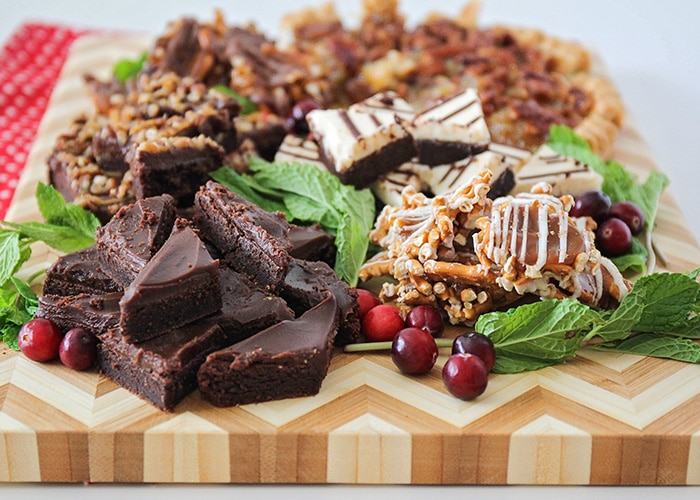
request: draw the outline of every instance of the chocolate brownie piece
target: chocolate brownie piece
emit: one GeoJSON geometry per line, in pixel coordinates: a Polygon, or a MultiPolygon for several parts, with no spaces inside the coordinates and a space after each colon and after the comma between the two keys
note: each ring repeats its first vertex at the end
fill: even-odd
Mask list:
{"type": "Polygon", "coordinates": [[[166,411],[172,411],[176,405],[197,387],[197,371],[207,355],[230,344],[227,336],[218,324],[205,319],[198,321],[143,342],[133,343],[125,339],[118,328],[111,329],[102,337],[98,349],[97,363],[99,370],[116,383],[159,408],[166,411]]]}
{"type": "Polygon", "coordinates": [[[96,230],[96,244],[100,263],[105,272],[123,287],[128,286],[167,239],[172,229],[176,217],[174,199],[169,195],[162,195],[140,200],[121,208],[107,224],[96,230]]]}
{"type": "Polygon", "coordinates": [[[128,341],[139,342],[152,338],[171,329],[180,327],[214,313],[222,307],[222,296],[218,261],[211,258],[204,244],[191,227],[179,219],[170,236],[127,288],[120,302],[121,317],[120,322],[121,335],[128,341]]]}
{"type": "Polygon", "coordinates": [[[96,244],[86,248],[60,256],[47,270],[42,290],[43,294],[63,296],[68,296],[82,293],[95,294],[101,294],[120,291],[122,287],[103,271],[98,258],[98,252],[96,244]]]}
{"type": "Polygon", "coordinates": [[[50,319],[55,322],[61,331],[65,332],[74,327],[81,327],[99,336],[104,335],[108,329],[118,327],[120,314],[119,302],[122,292],[112,292],[99,295],[92,295],[88,293],[81,293],[69,296],[50,295],[44,294],[38,298],[38,307],[34,317],[50,319]]]}
{"type": "Polygon", "coordinates": [[[222,292],[222,306],[220,311],[209,318],[220,325],[230,338],[232,343],[240,341],[280,321],[294,319],[294,312],[283,299],[270,293],[252,281],[245,275],[223,265],[219,267],[222,292]]]}
{"type": "Polygon", "coordinates": [[[339,328],[335,341],[336,345],[341,346],[356,342],[360,336],[360,330],[359,307],[356,290],[338,278],[335,272],[326,263],[319,261],[307,261],[299,259],[291,259],[289,269],[280,294],[295,312],[298,316],[323,301],[329,292],[334,295],[338,306],[339,322],[339,328]]]}
{"type": "Polygon", "coordinates": [[[334,297],[330,294],[325,300],[295,320],[281,322],[243,341],[209,355],[198,371],[198,385],[203,397],[217,406],[223,407],[313,395],[318,393],[330,365],[333,342],[337,329],[337,305],[334,297]]]}
{"type": "Polygon", "coordinates": [[[289,253],[292,257],[304,260],[319,261],[326,262],[329,266],[334,266],[336,254],[335,238],[321,227],[319,223],[308,226],[299,226],[295,224],[290,224],[290,229],[288,234],[288,238],[292,246],[289,253]]]}
{"type": "Polygon", "coordinates": [[[133,176],[133,190],[136,198],[141,199],[165,193],[170,194],[178,207],[191,207],[195,194],[200,186],[207,182],[210,172],[223,166],[224,149],[212,139],[201,135],[195,138],[185,137],[166,137],[133,145],[127,154],[126,159],[130,166],[130,171],[133,176]]]}
{"type": "Polygon", "coordinates": [[[215,246],[221,253],[226,264],[238,271],[252,276],[257,283],[275,290],[282,284],[288,268],[290,244],[288,240],[289,224],[283,214],[267,212],[236,194],[224,186],[212,180],[201,187],[195,198],[195,207],[194,223],[200,229],[202,236],[215,246]]]}

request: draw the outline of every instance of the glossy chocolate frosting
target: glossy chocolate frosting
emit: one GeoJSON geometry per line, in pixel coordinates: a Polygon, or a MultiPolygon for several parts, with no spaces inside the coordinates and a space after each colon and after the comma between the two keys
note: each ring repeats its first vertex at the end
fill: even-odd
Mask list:
{"type": "Polygon", "coordinates": [[[165,242],[169,235],[176,217],[174,199],[169,195],[166,194],[140,200],[119,210],[107,224],[97,229],[96,234],[96,244],[99,252],[98,256],[105,272],[124,287],[129,284],[165,242]]]}
{"type": "Polygon", "coordinates": [[[212,314],[221,308],[222,299],[218,260],[213,260],[195,231],[180,218],[170,237],[148,263],[124,292],[124,296],[120,302],[122,335],[129,340],[136,341],[145,340],[161,333],[212,314]]]}

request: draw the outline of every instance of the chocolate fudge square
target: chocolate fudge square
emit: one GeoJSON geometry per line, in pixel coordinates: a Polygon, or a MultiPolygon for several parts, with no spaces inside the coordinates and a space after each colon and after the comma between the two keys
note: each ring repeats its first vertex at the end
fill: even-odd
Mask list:
{"type": "Polygon", "coordinates": [[[359,307],[356,290],[340,279],[329,265],[321,261],[309,261],[298,259],[292,259],[285,281],[280,294],[299,317],[304,312],[322,302],[330,292],[336,299],[339,318],[338,332],[335,338],[335,346],[341,346],[356,342],[360,337],[360,330],[359,307]]]}
{"type": "Polygon", "coordinates": [[[211,258],[204,244],[190,226],[180,218],[169,238],[126,289],[120,303],[121,316],[120,321],[121,334],[127,341],[138,342],[150,339],[174,328],[180,327],[214,313],[222,308],[222,295],[218,261],[211,258]]]}
{"type": "Polygon", "coordinates": [[[173,411],[178,403],[197,388],[197,371],[207,355],[230,344],[228,338],[219,325],[208,320],[202,320],[170,331],[153,339],[138,343],[129,342],[121,334],[118,328],[111,329],[102,337],[98,349],[97,365],[100,371],[122,387],[164,411],[173,411]]]}
{"type": "Polygon", "coordinates": [[[199,369],[197,377],[199,389],[205,399],[220,407],[249,404],[281,399],[315,395],[320,389],[330,364],[333,343],[337,328],[337,305],[334,297],[330,294],[325,300],[295,320],[281,322],[243,341],[209,355],[199,369]]]}
{"type": "Polygon", "coordinates": [[[330,266],[334,266],[336,255],[335,238],[318,224],[314,224],[307,226],[301,226],[294,224],[290,224],[290,229],[288,234],[288,238],[292,246],[289,252],[291,257],[304,260],[317,261],[322,261],[326,263],[330,266]]]}
{"type": "Polygon", "coordinates": [[[222,294],[222,309],[210,317],[211,321],[216,322],[228,335],[232,343],[240,341],[266,328],[282,321],[294,319],[295,315],[293,311],[282,298],[269,292],[258,285],[245,275],[234,270],[224,265],[220,265],[220,275],[222,294]]]}
{"type": "Polygon", "coordinates": [[[90,247],[60,256],[47,270],[42,289],[43,294],[62,296],[76,295],[81,293],[94,294],[102,294],[121,291],[123,287],[115,281],[104,271],[99,261],[97,246],[93,245],[90,247]]]}
{"type": "Polygon", "coordinates": [[[136,144],[127,154],[126,158],[133,176],[133,190],[136,198],[141,199],[165,193],[170,194],[174,199],[177,207],[191,207],[196,191],[209,179],[209,173],[221,167],[224,159],[224,149],[212,139],[201,135],[196,137],[167,137],[136,144]]]}
{"type": "Polygon", "coordinates": [[[65,332],[75,327],[81,327],[101,338],[109,329],[117,327],[119,323],[120,313],[119,302],[122,296],[122,292],[112,292],[99,295],[94,295],[87,293],[81,293],[69,296],[50,295],[44,294],[38,298],[38,307],[34,317],[49,319],[56,323],[61,331],[65,332]]]}
{"type": "Polygon", "coordinates": [[[168,194],[140,200],[121,208],[107,224],[96,230],[96,244],[99,261],[104,271],[123,287],[128,286],[151,258],[160,248],[169,236],[176,218],[174,199],[168,194]]]}
{"type": "Polygon", "coordinates": [[[201,235],[218,249],[226,264],[239,272],[248,274],[258,283],[273,290],[278,288],[283,283],[288,267],[291,245],[288,239],[289,224],[283,214],[267,212],[236,194],[224,186],[213,181],[208,181],[199,191],[195,197],[194,212],[194,224],[201,231],[201,235]]]}

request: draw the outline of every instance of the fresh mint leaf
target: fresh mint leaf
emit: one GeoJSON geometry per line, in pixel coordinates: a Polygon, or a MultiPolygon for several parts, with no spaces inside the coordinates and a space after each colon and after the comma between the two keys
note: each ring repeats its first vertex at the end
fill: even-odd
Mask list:
{"type": "Polygon", "coordinates": [[[619,256],[611,258],[612,261],[621,273],[635,273],[639,275],[644,275],[647,271],[647,264],[649,253],[646,247],[636,238],[632,238],[632,246],[628,252],[619,256]]]}
{"type": "Polygon", "coordinates": [[[651,332],[662,333],[683,327],[684,323],[690,319],[690,314],[700,297],[700,283],[681,273],[655,273],[638,279],[632,289],[621,303],[630,300],[638,300],[641,313],[638,321],[634,326],[634,330],[640,332],[651,332]]]}
{"type": "Polygon", "coordinates": [[[52,186],[39,182],[35,192],[35,196],[39,210],[46,223],[53,225],[70,227],[79,233],[83,234],[88,238],[94,239],[95,231],[100,224],[96,216],[91,212],[73,203],[67,203],[61,194],[52,186]]]}
{"type": "Polygon", "coordinates": [[[31,288],[29,284],[14,277],[11,280],[23,302],[24,310],[33,317],[38,307],[38,298],[35,292],[31,288]]]}
{"type": "Polygon", "coordinates": [[[2,295],[5,303],[0,309],[0,332],[4,343],[13,350],[18,350],[17,337],[21,326],[32,318],[38,306],[38,300],[36,295],[31,289],[28,284],[13,277],[8,280],[2,287],[2,295]]]}
{"type": "Polygon", "coordinates": [[[220,93],[233,98],[238,101],[238,102],[241,107],[240,114],[243,115],[247,115],[257,111],[257,107],[253,101],[238,93],[229,87],[224,85],[215,85],[210,88],[220,93]]]}
{"type": "Polygon", "coordinates": [[[696,269],[685,273],[686,275],[692,279],[698,280],[696,279],[700,278],[700,268],[696,268],[696,269]]]}
{"type": "Polygon", "coordinates": [[[148,57],[147,52],[143,52],[139,58],[135,59],[131,59],[125,58],[117,61],[113,69],[114,76],[119,82],[124,83],[128,80],[136,77],[142,69],[148,57]]]}
{"type": "Polygon", "coordinates": [[[516,369],[520,371],[561,363],[572,357],[581,346],[584,335],[599,318],[598,314],[587,306],[573,299],[556,300],[552,299],[520,306],[504,312],[492,312],[480,316],[475,325],[476,330],[488,336],[494,344],[496,351],[496,363],[494,373],[511,373],[516,369]]]}
{"type": "Polygon", "coordinates": [[[627,338],[633,329],[638,323],[642,315],[645,304],[644,301],[647,297],[645,293],[628,293],[624,298],[616,309],[610,312],[604,312],[599,316],[604,320],[598,322],[586,336],[584,340],[589,340],[595,336],[599,337],[605,341],[612,341],[627,338]]]}
{"type": "Polygon", "coordinates": [[[0,308],[0,332],[2,335],[2,341],[10,348],[14,350],[19,350],[18,342],[17,341],[19,330],[23,324],[32,319],[32,314],[30,314],[24,309],[20,307],[11,306],[8,306],[0,308]]]}
{"type": "Polygon", "coordinates": [[[282,212],[286,213],[286,207],[282,201],[274,198],[267,193],[265,195],[261,194],[263,188],[257,184],[252,176],[241,174],[230,168],[223,167],[210,173],[210,176],[216,181],[263,209],[270,212],[282,212]]]}
{"type": "Polygon", "coordinates": [[[691,363],[700,363],[700,345],[693,341],[688,339],[676,338],[648,333],[643,333],[617,342],[600,344],[592,347],[598,350],[621,352],[644,356],[648,356],[669,359],[691,363]]]}
{"type": "Polygon", "coordinates": [[[68,253],[82,249],[92,245],[95,241],[93,236],[89,236],[82,232],[70,227],[31,221],[30,222],[18,223],[4,222],[4,224],[16,230],[24,236],[31,238],[37,241],[42,241],[52,248],[62,252],[68,253]]]}
{"type": "Polygon", "coordinates": [[[335,241],[337,246],[336,259],[334,269],[339,278],[354,286],[357,284],[358,276],[358,271],[366,259],[369,242],[367,235],[368,232],[364,226],[356,221],[352,216],[346,214],[341,218],[341,222],[337,228],[335,241]]]}
{"type": "Polygon", "coordinates": [[[18,269],[18,265],[21,261],[20,240],[20,234],[12,231],[0,231],[0,286],[10,279],[18,269]]]}

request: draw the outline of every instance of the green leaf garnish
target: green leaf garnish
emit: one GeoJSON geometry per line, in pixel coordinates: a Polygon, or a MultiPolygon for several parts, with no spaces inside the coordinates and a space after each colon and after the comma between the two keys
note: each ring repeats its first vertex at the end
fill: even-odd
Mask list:
{"type": "Polygon", "coordinates": [[[131,59],[125,58],[118,61],[113,68],[113,75],[119,82],[124,83],[128,80],[137,76],[142,69],[148,57],[147,52],[143,52],[139,58],[135,59],[131,59]]]}
{"type": "Polygon", "coordinates": [[[546,300],[510,309],[505,312],[494,312],[481,315],[474,326],[476,330],[490,337],[496,349],[496,363],[493,369],[495,373],[511,373],[537,369],[547,366],[564,362],[575,354],[580,347],[583,339],[583,332],[587,331],[598,318],[597,313],[584,304],[573,299],[546,300]]]}
{"type": "Polygon", "coordinates": [[[604,341],[597,348],[698,363],[700,347],[691,340],[700,338],[700,284],[697,280],[698,270],[689,273],[656,273],[640,278],[614,311],[597,311],[572,299],[557,300],[553,299],[525,305],[502,312],[492,312],[480,316],[475,325],[475,329],[489,336],[494,343],[497,355],[494,370],[499,373],[514,373],[564,362],[575,354],[578,349],[594,338],[604,341]]]}
{"type": "Polygon", "coordinates": [[[237,100],[241,107],[240,114],[243,115],[247,115],[257,111],[257,106],[253,101],[246,97],[238,93],[229,87],[224,85],[213,85],[211,89],[233,98],[237,100]]]}

